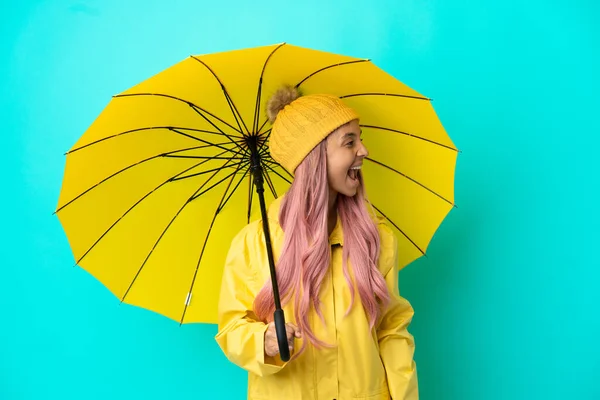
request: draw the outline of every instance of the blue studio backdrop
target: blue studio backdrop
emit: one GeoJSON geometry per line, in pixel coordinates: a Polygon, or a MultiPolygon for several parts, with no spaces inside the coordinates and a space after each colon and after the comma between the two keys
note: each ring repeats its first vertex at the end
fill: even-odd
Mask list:
{"type": "Polygon", "coordinates": [[[194,1],[3,0],[0,6],[0,96],[2,196],[0,255],[0,400],[75,399],[139,399],[192,398],[245,399],[246,373],[227,361],[214,341],[215,325],[180,325],[159,315],[123,304],[89,274],[76,267],[55,211],[67,151],[107,104],[111,97],[191,55],[283,42],[370,59],[429,98],[460,151],[455,184],[457,209],[453,210],[432,239],[427,257],[414,262],[400,273],[400,289],[417,311],[410,330],[416,337],[421,399],[430,400],[600,399],[600,346],[598,231],[598,156],[600,129],[598,121],[600,53],[599,5],[591,0],[474,1],[406,0],[273,2],[232,0],[216,2],[194,1]]]}

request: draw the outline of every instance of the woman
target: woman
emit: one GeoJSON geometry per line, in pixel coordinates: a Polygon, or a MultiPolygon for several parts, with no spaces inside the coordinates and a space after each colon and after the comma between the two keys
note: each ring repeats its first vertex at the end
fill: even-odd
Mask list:
{"type": "Polygon", "coordinates": [[[269,100],[267,112],[273,124],[270,142],[270,156],[295,176],[288,193],[271,203],[268,214],[280,293],[287,323],[286,328],[292,358],[286,363],[278,357],[278,346],[273,321],[274,303],[261,220],[249,224],[233,240],[226,262],[219,304],[219,331],[215,339],[229,360],[248,371],[248,399],[315,399],[418,400],[418,390],[413,337],[406,331],[414,312],[410,304],[399,296],[397,284],[396,239],[390,228],[373,214],[365,199],[360,168],[368,152],[361,140],[358,114],[338,98],[328,95],[299,96],[293,88],[282,88],[269,100]]]}

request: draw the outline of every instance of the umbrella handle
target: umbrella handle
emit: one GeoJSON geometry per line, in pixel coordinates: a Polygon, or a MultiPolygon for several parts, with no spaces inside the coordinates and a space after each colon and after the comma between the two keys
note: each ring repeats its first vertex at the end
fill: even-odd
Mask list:
{"type": "Polygon", "coordinates": [[[274,320],[280,356],[281,360],[285,362],[289,361],[290,357],[288,340],[287,339],[287,334],[285,325],[285,318],[284,313],[282,309],[277,309],[274,313],[274,320]]]}

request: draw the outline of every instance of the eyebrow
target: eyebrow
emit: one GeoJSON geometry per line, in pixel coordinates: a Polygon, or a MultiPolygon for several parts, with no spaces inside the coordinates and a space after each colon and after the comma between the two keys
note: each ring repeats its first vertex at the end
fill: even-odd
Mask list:
{"type": "MultiPolygon", "coordinates": [[[[356,138],[357,134],[354,132],[347,132],[342,136],[341,140],[344,140],[348,138],[356,138]]],[[[362,134],[362,130],[361,129],[359,134],[362,134]]]]}

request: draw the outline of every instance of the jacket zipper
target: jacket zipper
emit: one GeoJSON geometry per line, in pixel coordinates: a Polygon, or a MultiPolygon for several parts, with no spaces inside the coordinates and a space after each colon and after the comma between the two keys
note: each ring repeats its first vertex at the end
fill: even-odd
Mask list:
{"type": "MultiPolygon", "coordinates": [[[[336,296],[334,280],[334,261],[333,259],[334,255],[332,250],[331,255],[332,258],[330,263],[331,273],[332,294],[333,300],[332,298],[333,306],[334,322],[335,342],[337,359],[336,360],[336,378],[338,377],[339,369],[339,350],[337,330],[337,323],[336,304],[336,300],[335,296],[336,296]]],[[[337,380],[337,391],[339,395],[339,377],[337,380]]]]}

